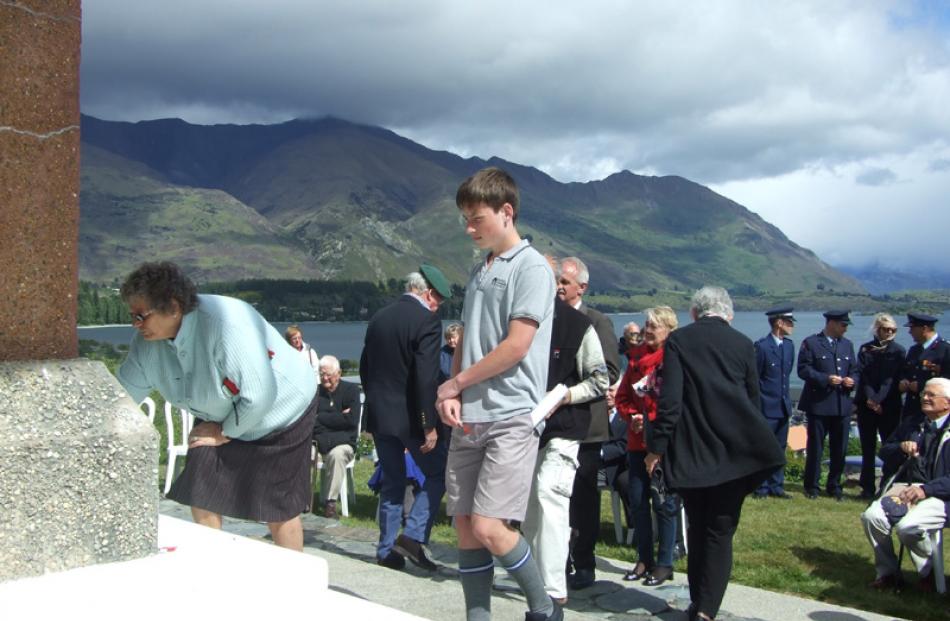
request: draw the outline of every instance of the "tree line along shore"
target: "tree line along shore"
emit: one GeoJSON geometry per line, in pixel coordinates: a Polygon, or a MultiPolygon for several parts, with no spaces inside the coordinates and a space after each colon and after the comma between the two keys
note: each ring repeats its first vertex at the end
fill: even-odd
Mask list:
{"type": "MultiPolygon", "coordinates": [[[[394,278],[385,282],[294,280],[249,280],[209,283],[200,286],[201,292],[231,296],[245,300],[271,321],[284,322],[307,321],[366,321],[377,311],[402,293],[402,283],[394,278]]],[[[807,292],[801,291],[773,292],[739,288],[732,293],[736,311],[763,310],[779,303],[789,303],[799,310],[825,310],[829,308],[846,308],[858,313],[885,311],[895,314],[916,310],[939,314],[950,305],[950,290],[930,290],[904,291],[880,295],[861,294],[822,289],[807,292]]],[[[651,306],[664,305],[682,309],[688,308],[692,289],[684,287],[677,289],[634,291],[595,291],[584,297],[588,304],[606,313],[639,312],[651,306]]],[[[128,323],[128,311],[118,294],[118,282],[107,285],[80,281],[77,323],[84,326],[128,323]]],[[[460,318],[464,292],[459,285],[453,285],[453,297],[444,304],[440,311],[444,319],[460,318]]]]}

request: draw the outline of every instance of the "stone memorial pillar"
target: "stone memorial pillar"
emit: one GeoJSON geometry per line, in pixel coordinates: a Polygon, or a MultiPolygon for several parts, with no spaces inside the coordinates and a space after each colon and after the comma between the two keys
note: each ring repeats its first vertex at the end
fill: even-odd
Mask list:
{"type": "Polygon", "coordinates": [[[102,364],[74,358],[78,354],[76,331],[79,194],[79,69],[81,26],[80,0],[1,0],[0,5],[0,295],[0,362],[0,399],[0,581],[95,563],[136,558],[155,551],[157,531],[157,433],[102,364]]]}

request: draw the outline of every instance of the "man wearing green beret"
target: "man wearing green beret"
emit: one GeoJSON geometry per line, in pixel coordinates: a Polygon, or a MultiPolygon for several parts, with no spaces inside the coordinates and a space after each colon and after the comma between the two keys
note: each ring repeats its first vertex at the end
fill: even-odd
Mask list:
{"type": "Polygon", "coordinates": [[[365,396],[367,430],[372,433],[382,473],[379,516],[380,537],[377,549],[378,564],[394,569],[402,569],[407,558],[422,569],[435,570],[436,566],[427,556],[423,546],[427,541],[445,491],[445,467],[447,456],[447,433],[439,433],[441,422],[435,407],[439,378],[441,326],[437,311],[443,301],[451,297],[451,288],[445,276],[434,266],[425,264],[406,278],[405,293],[395,302],[377,312],[368,323],[360,365],[360,374],[365,396]],[[406,449],[425,477],[400,534],[406,481],[406,449]]]}

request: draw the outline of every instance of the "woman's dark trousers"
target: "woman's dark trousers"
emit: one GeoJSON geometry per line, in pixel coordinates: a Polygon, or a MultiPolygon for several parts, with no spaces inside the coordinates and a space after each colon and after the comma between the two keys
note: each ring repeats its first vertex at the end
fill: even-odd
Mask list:
{"type": "Polygon", "coordinates": [[[857,418],[862,454],[862,464],[860,478],[860,485],[865,496],[873,496],[876,492],[876,478],[875,463],[878,437],[883,444],[897,427],[900,416],[899,408],[894,412],[892,408],[884,409],[880,415],[866,408],[860,407],[857,418]]]}
{"type": "Polygon", "coordinates": [[[673,567],[673,550],[675,543],[677,500],[673,494],[669,494],[667,502],[662,505],[654,505],[650,491],[650,477],[647,473],[644,459],[647,454],[643,451],[628,451],[629,497],[631,515],[633,519],[639,560],[650,570],[656,566],[673,567]],[[658,548],[656,559],[654,561],[653,544],[654,544],[651,504],[656,515],[658,548]]]}
{"type": "Polygon", "coordinates": [[[695,610],[713,618],[717,616],[731,573],[733,558],[733,538],[739,522],[743,502],[747,493],[758,483],[758,478],[750,484],[750,478],[744,478],[707,488],[678,489],[684,501],[688,524],[687,539],[689,548],[688,563],[688,579],[691,600],[695,610]]]}

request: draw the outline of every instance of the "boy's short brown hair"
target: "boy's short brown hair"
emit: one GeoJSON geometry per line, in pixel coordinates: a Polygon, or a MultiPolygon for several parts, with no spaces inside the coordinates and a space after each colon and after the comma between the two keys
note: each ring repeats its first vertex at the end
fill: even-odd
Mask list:
{"type": "Polygon", "coordinates": [[[464,181],[457,190],[456,203],[459,209],[484,203],[497,212],[506,203],[511,204],[513,211],[512,221],[517,221],[519,202],[519,192],[516,182],[506,171],[496,167],[489,167],[481,170],[464,181]]]}

